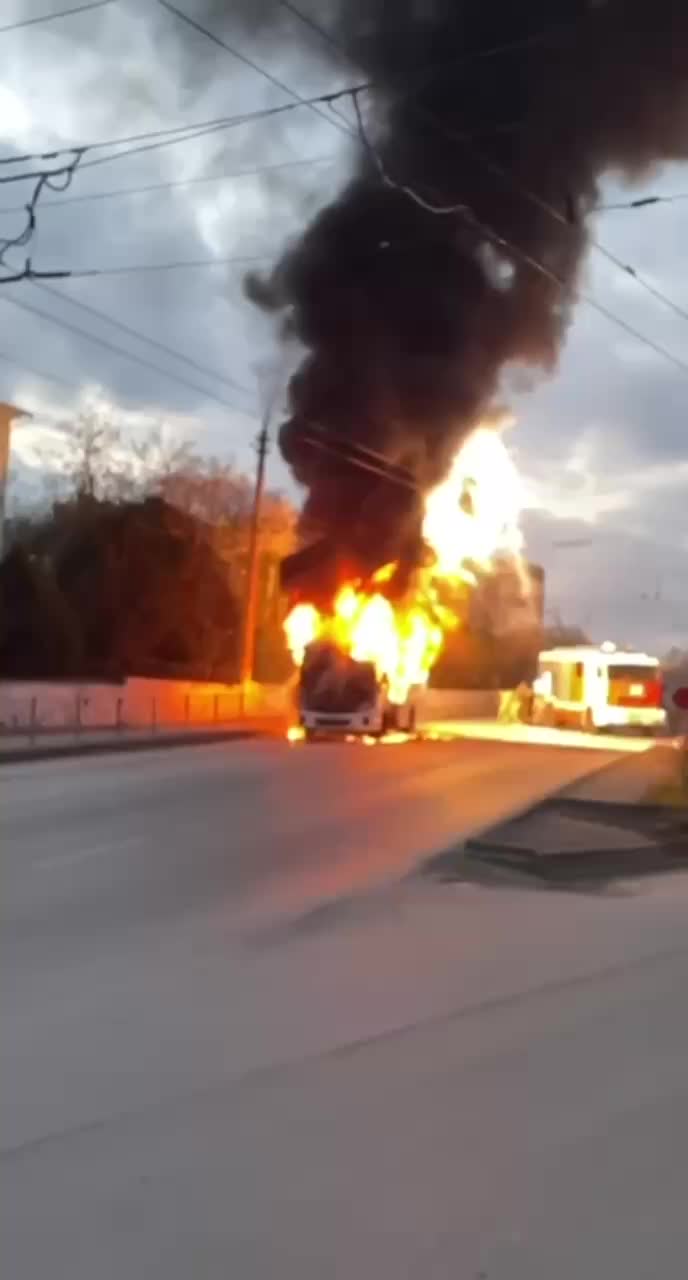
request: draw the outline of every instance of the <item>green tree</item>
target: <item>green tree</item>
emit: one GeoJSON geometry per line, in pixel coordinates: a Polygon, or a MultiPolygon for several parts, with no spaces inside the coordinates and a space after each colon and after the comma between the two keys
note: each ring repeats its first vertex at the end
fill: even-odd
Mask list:
{"type": "Polygon", "coordinates": [[[7,678],[54,678],[79,674],[82,665],[83,645],[79,619],[61,593],[48,564],[21,545],[15,545],[0,564],[0,674],[7,678]]]}
{"type": "Polygon", "coordinates": [[[239,613],[228,573],[212,545],[207,527],[156,497],[133,503],[101,502],[87,495],[57,506],[39,530],[19,566],[2,565],[11,589],[4,593],[1,648],[5,671],[17,667],[19,642],[24,643],[23,674],[44,674],[46,648],[52,646],[58,624],[64,631],[68,617],[76,620],[81,650],[72,652],[72,662],[79,662],[79,674],[106,675],[142,674],[232,679],[236,672],[239,631],[239,613]],[[62,622],[54,621],[62,609],[62,622]]]}

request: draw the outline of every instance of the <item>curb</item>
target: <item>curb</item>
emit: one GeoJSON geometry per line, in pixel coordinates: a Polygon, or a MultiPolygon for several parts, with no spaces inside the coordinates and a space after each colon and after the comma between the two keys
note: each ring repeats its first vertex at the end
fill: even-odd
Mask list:
{"type": "MultiPolygon", "coordinates": [[[[486,839],[490,831],[510,823],[519,821],[550,805],[557,804],[561,796],[572,787],[618,764],[618,760],[594,764],[576,779],[575,783],[568,783],[557,791],[547,792],[537,800],[531,800],[511,810],[496,822],[483,827],[467,838],[455,844],[448,845],[426,857],[417,869],[423,874],[433,874],[436,870],[445,869],[450,861],[464,856],[495,866],[508,866],[508,859],[500,853],[491,860],[482,847],[494,850],[498,847],[486,839]]],[[[524,847],[518,851],[513,845],[508,847],[509,852],[520,854],[532,859],[536,854],[524,847]]],[[[525,868],[524,856],[519,864],[521,869],[525,868]]],[[[570,800],[571,807],[583,802],[570,800]]],[[[515,870],[517,865],[515,859],[511,865],[515,870]]]]}
{"type": "MultiPolygon", "coordinates": [[[[518,807],[496,823],[491,823],[480,832],[466,841],[466,848],[471,843],[481,841],[489,831],[506,824],[520,820],[548,805],[558,804],[570,789],[601,773],[618,765],[619,761],[615,759],[610,761],[594,764],[577,778],[574,783],[566,783],[564,787],[552,792],[545,792],[541,798],[518,807]]],[[[571,798],[567,801],[572,807],[585,802],[571,798]]]]}
{"type": "Polygon", "coordinates": [[[656,843],[642,846],[633,843],[634,836],[641,833],[629,830],[629,844],[622,848],[577,850],[572,852],[539,854],[533,847],[490,840],[489,832],[547,810],[557,810],[566,816],[585,816],[591,819],[616,825],[632,818],[647,822],[667,817],[666,807],[646,802],[605,801],[574,797],[569,793],[590,778],[614,769],[621,762],[618,758],[592,766],[573,782],[515,809],[497,822],[484,827],[461,843],[426,859],[422,869],[425,873],[447,868],[448,862],[463,857],[473,863],[527,873],[540,881],[559,882],[627,876],[688,867],[688,836],[671,829],[653,833],[656,843]]]}
{"type": "Polygon", "coordinates": [[[664,842],[653,845],[630,845],[612,851],[592,848],[567,854],[557,853],[539,854],[527,847],[507,846],[477,842],[468,842],[464,852],[470,861],[527,873],[541,881],[553,883],[567,883],[644,875],[671,870],[685,870],[688,865],[688,852],[685,845],[664,842]]]}
{"type": "Polygon", "coordinates": [[[77,742],[59,745],[43,745],[11,748],[6,751],[0,750],[0,765],[35,762],[104,754],[112,754],[198,745],[208,745],[218,742],[254,738],[260,736],[270,736],[269,731],[257,727],[221,730],[173,733],[158,737],[149,736],[138,739],[119,739],[114,738],[82,743],[77,742]]]}
{"type": "Polygon", "coordinates": [[[522,818],[554,811],[564,817],[579,817],[620,830],[627,828],[628,843],[612,849],[591,847],[566,852],[553,848],[541,853],[531,844],[490,839],[490,827],[465,842],[464,851],[468,859],[528,873],[542,880],[557,882],[630,876],[688,867],[688,833],[684,834],[681,827],[670,822],[665,807],[648,804],[566,798],[565,793],[555,793],[521,814],[507,820],[507,824],[522,818]],[[637,841],[638,836],[645,839],[641,845],[637,841]]]}
{"type": "Polygon", "coordinates": [[[637,802],[589,800],[584,797],[577,798],[569,794],[575,788],[592,778],[618,767],[623,760],[618,758],[593,765],[572,782],[566,784],[558,790],[546,793],[538,800],[529,802],[525,805],[514,810],[506,817],[486,827],[478,834],[470,838],[469,843],[481,841],[490,830],[527,817],[546,807],[556,807],[568,814],[580,814],[586,807],[596,816],[604,815],[619,817],[623,814],[650,813],[654,810],[666,814],[666,808],[642,801],[637,802]]]}

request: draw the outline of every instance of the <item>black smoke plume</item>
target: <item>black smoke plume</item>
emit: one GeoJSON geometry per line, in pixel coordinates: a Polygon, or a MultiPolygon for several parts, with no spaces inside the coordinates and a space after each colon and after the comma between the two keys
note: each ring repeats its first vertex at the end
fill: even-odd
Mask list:
{"type": "MultiPolygon", "coordinates": [[[[289,387],[290,416],[280,429],[280,449],[306,493],[303,533],[321,535],[340,552],[378,564],[398,553],[414,556],[418,545],[419,494],[412,486],[387,479],[358,445],[405,469],[422,492],[442,477],[458,444],[499,393],[500,375],[512,363],[552,369],[569,321],[587,240],[586,226],[603,175],[615,170],[632,179],[659,162],[688,156],[688,0],[393,0],[337,0],[305,10],[325,28],[338,52],[345,51],[353,83],[362,79],[376,86],[357,97],[365,133],[356,171],[335,202],[321,211],[266,279],[246,282],[251,297],[284,316],[289,331],[307,351],[289,387]]],[[[249,24],[254,7],[232,0],[233,17],[249,24]]],[[[258,22],[269,23],[270,6],[262,5],[258,22]]],[[[317,555],[303,572],[317,577],[317,555]]],[[[315,40],[304,24],[303,39],[311,49],[315,40]]]]}

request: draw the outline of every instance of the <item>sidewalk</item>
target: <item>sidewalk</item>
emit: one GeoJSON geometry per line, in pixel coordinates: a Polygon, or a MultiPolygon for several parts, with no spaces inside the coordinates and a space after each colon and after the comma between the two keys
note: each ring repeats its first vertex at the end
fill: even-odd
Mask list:
{"type": "Polygon", "coordinates": [[[180,724],[165,726],[116,729],[112,727],[59,730],[54,728],[35,731],[33,735],[28,731],[3,731],[0,735],[0,764],[6,764],[92,754],[206,744],[261,735],[281,735],[285,730],[285,720],[281,717],[265,717],[255,717],[215,724],[206,722],[193,725],[180,724]]]}
{"type": "Polygon", "coordinates": [[[554,795],[526,813],[482,833],[465,847],[469,856],[552,880],[569,881],[603,877],[626,876],[688,866],[688,833],[677,816],[657,800],[657,795],[677,777],[679,762],[678,750],[668,741],[643,753],[617,760],[554,795]]]}
{"type": "Polygon", "coordinates": [[[678,777],[679,753],[672,740],[668,739],[639,754],[631,754],[565,789],[561,794],[561,799],[612,804],[640,804],[652,802],[652,794],[657,788],[672,782],[678,777]]]}

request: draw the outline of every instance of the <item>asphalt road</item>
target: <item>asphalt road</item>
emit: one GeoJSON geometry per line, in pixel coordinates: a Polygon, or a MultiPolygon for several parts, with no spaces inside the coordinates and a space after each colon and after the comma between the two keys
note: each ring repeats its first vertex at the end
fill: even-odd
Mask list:
{"type": "Polygon", "coordinates": [[[685,884],[681,876],[594,897],[399,879],[425,855],[579,775],[606,757],[572,750],[493,742],[297,747],[276,743],[235,744],[2,769],[2,923],[0,965],[3,1249],[12,1280],[216,1277],[484,1276],[526,1280],[679,1274],[688,1239],[683,1203],[688,1163],[688,1032],[683,1011],[688,965],[685,884]]]}

